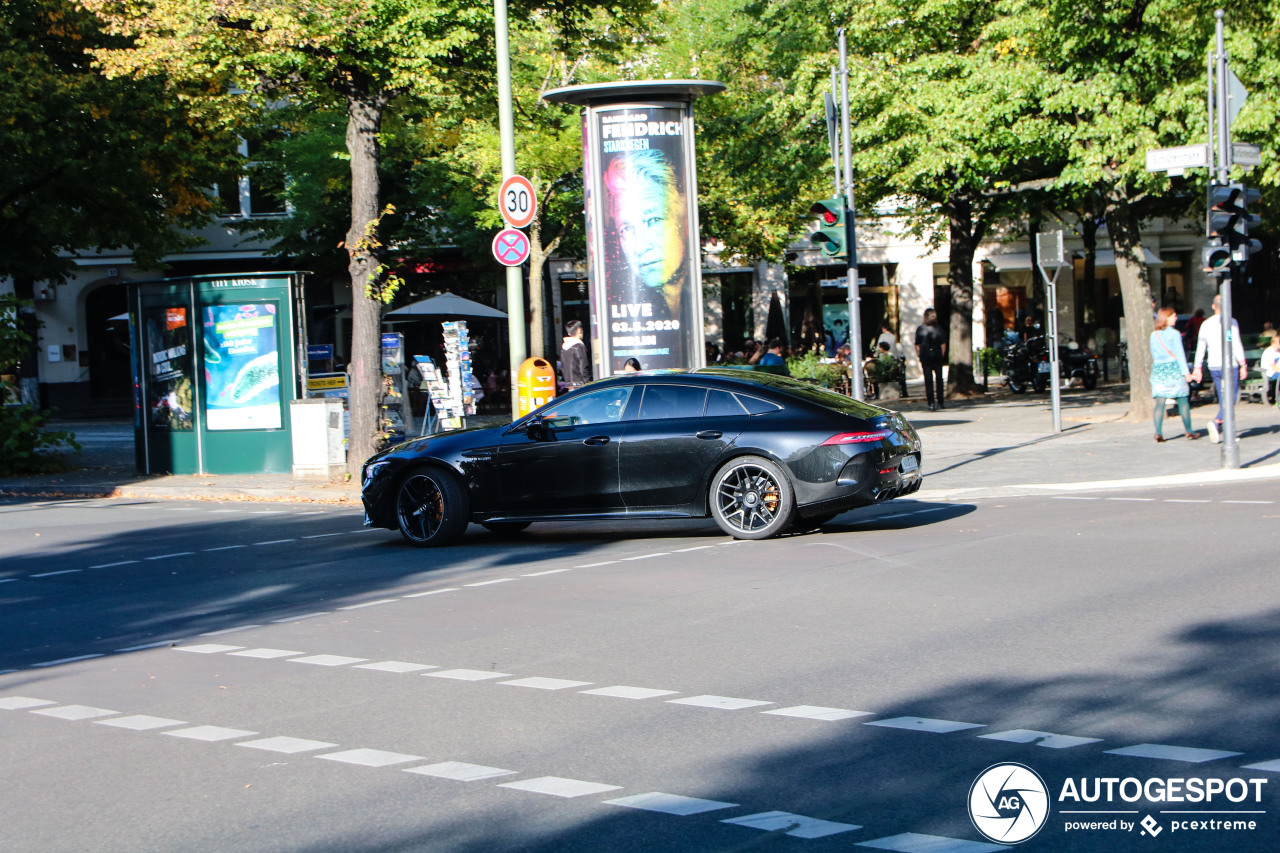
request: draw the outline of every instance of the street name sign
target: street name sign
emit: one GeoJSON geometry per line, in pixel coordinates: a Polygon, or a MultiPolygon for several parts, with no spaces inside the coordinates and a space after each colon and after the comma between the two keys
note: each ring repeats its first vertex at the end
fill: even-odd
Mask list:
{"type": "Polygon", "coordinates": [[[1207,145],[1199,144],[1150,150],[1146,152],[1146,170],[1151,172],[1166,171],[1180,174],[1189,168],[1208,167],[1208,154],[1207,145]]]}
{"type": "Polygon", "coordinates": [[[1232,164],[1235,165],[1249,167],[1261,166],[1261,150],[1259,146],[1245,143],[1236,143],[1232,142],[1232,164]]]}

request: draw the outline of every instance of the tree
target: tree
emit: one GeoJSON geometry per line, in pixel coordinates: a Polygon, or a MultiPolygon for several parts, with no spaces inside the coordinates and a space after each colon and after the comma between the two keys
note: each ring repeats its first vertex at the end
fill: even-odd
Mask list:
{"type": "MultiPolygon", "coordinates": [[[[345,105],[345,143],[350,159],[350,220],[344,241],[352,290],[353,334],[351,364],[349,472],[358,477],[364,461],[378,448],[378,407],[381,401],[380,334],[381,306],[392,297],[399,279],[386,275],[380,227],[384,214],[379,171],[382,122],[391,102],[408,94],[447,110],[459,90],[475,86],[477,77],[491,69],[493,18],[487,5],[464,0],[320,0],[302,7],[290,0],[265,0],[251,5],[218,0],[82,0],[116,31],[135,40],[129,48],[96,53],[110,74],[135,74],[164,70],[171,78],[202,82],[210,94],[202,101],[211,111],[230,117],[249,104],[285,100],[345,105]]],[[[516,15],[546,5],[569,32],[598,3],[513,4],[516,15]]]]}

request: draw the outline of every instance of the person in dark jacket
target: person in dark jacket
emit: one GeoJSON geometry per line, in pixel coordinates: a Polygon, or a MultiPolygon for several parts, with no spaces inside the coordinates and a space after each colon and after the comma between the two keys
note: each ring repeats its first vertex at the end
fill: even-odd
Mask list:
{"type": "Polygon", "coordinates": [[[945,407],[943,375],[943,367],[946,362],[947,336],[939,326],[936,311],[931,308],[926,310],[923,316],[923,324],[917,327],[915,338],[915,349],[924,373],[926,398],[930,412],[945,407]]]}
{"type": "Polygon", "coordinates": [[[586,346],[583,340],[584,332],[582,322],[575,320],[566,323],[560,360],[564,382],[569,389],[580,387],[589,381],[586,346]]]}

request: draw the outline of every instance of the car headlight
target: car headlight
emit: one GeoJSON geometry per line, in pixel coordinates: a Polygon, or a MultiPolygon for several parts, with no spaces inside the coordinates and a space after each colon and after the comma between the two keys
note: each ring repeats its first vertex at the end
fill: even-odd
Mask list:
{"type": "Polygon", "coordinates": [[[362,472],[362,487],[366,486],[373,479],[378,476],[383,472],[391,465],[391,461],[378,461],[365,466],[362,472]]]}

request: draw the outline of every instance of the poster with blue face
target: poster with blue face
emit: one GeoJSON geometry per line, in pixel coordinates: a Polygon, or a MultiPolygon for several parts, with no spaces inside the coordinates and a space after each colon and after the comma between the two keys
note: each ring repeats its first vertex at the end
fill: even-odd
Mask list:
{"type": "Polygon", "coordinates": [[[211,430],[279,429],[282,425],[276,305],[270,303],[206,306],[203,317],[204,361],[207,399],[205,408],[207,428],[211,430]]]}

